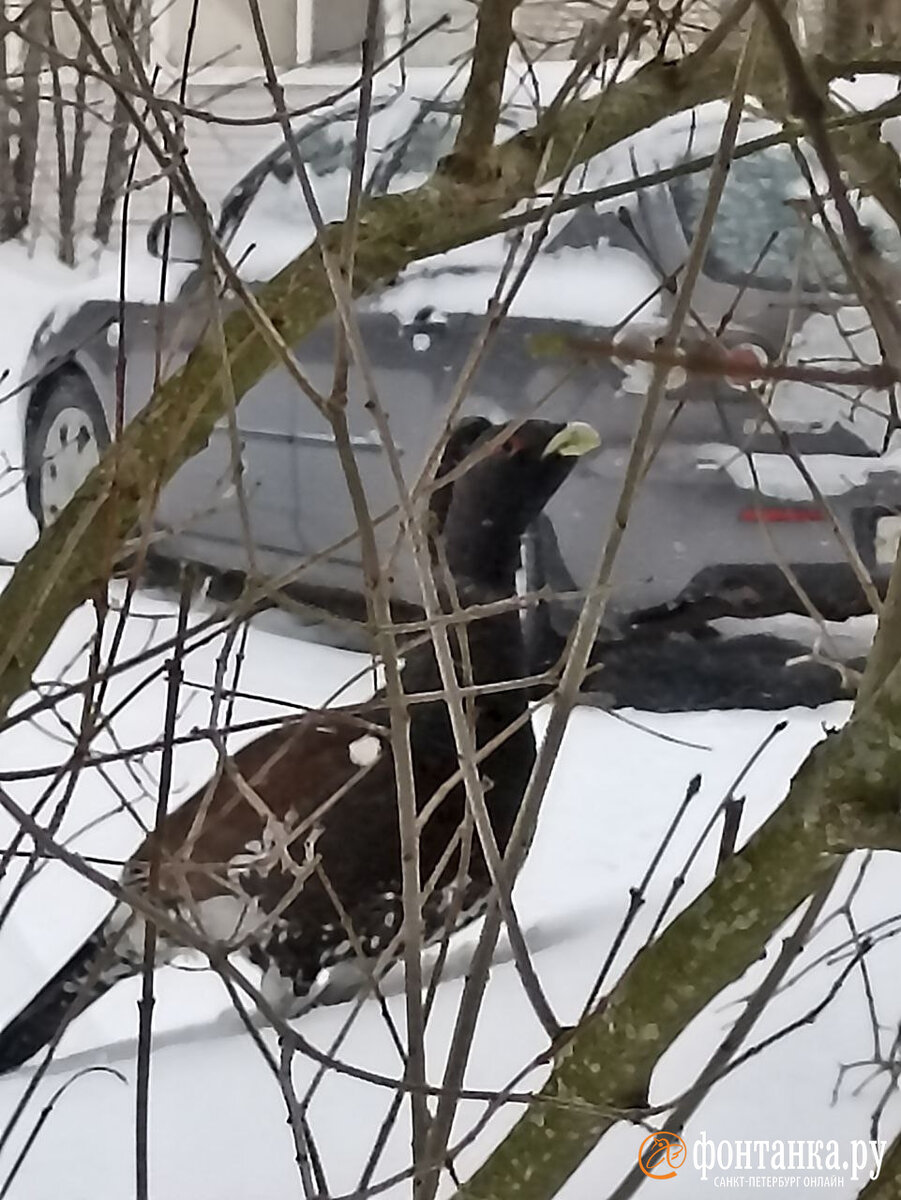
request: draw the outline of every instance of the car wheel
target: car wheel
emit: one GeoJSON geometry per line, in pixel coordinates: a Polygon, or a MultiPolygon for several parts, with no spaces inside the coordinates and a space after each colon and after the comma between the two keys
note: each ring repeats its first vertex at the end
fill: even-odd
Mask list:
{"type": "Polygon", "coordinates": [[[46,380],[27,422],[25,453],[26,494],[29,507],[41,529],[51,525],[99,460],[110,439],[104,412],[89,381],[80,371],[68,369],[57,373],[46,380]]]}

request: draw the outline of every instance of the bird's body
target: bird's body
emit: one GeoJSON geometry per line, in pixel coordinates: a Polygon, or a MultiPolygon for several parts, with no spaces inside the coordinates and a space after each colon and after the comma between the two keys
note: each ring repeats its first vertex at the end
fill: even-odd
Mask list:
{"type": "MultiPolygon", "coordinates": [[[[156,962],[166,962],[190,940],[174,931],[187,929],[229,951],[242,951],[263,970],[263,992],[289,1015],[316,998],[342,965],[364,980],[374,961],[393,962],[402,950],[403,886],[396,775],[387,704],[377,695],[368,706],[310,713],[249,743],[223,764],[214,779],[163,821],[132,857],[122,879],[126,890],[143,890],[154,877],[148,899],[172,919],[158,930],[156,962]]],[[[520,536],[587,446],[567,450],[570,428],[529,421],[491,454],[437,493],[433,507],[453,585],[440,593],[447,612],[512,596],[520,536]],[[530,495],[514,489],[517,471],[532,485],[530,495]],[[498,474],[507,477],[503,495],[497,494],[498,474]]],[[[490,877],[480,842],[466,819],[466,796],[449,715],[431,641],[406,652],[402,680],[409,703],[409,733],[419,831],[422,926],[426,943],[478,915],[490,892],[490,877]]],[[[535,742],[520,681],[526,673],[519,615],[510,607],[457,627],[450,638],[460,680],[478,685],[503,685],[468,697],[465,703],[478,750],[499,739],[478,766],[494,838],[501,852],[507,844],[535,758],[535,742]]],[[[69,1019],[118,980],[143,969],[144,923],[123,901],[0,1035],[0,1072],[14,1068],[56,1038],[69,1019]]],[[[501,432],[477,418],[452,434],[440,474],[456,469],[469,452],[501,432]]]]}
{"type": "MultiPolygon", "coordinates": [[[[158,894],[177,916],[206,936],[233,944],[252,934],[248,953],[264,969],[273,996],[293,993],[299,1004],[338,962],[376,959],[398,937],[403,917],[401,858],[394,764],[387,708],[376,706],[309,714],[289,728],[274,730],[241,749],[210,795],[203,789],[165,821],[158,846],[151,836],[132,859],[131,875],[143,879],[156,852],[161,864],[158,894]],[[251,790],[265,800],[265,811],[247,799],[251,790]],[[330,892],[341,900],[342,920],[330,892]]],[[[479,841],[475,838],[463,865],[457,852],[441,864],[464,818],[465,792],[459,781],[430,815],[420,831],[420,875],[430,890],[422,903],[425,938],[440,934],[454,902],[461,920],[485,897],[490,881],[479,841]]],[[[417,703],[411,703],[410,733],[415,793],[419,808],[456,774],[459,766],[446,706],[441,699],[417,703]]],[[[505,846],[536,754],[531,722],[525,721],[492,756],[490,809],[497,842],[505,846]]],[[[470,628],[470,655],[476,665],[486,663],[478,642],[491,638],[494,677],[473,682],[514,682],[522,677],[517,614],[507,611],[470,628]]],[[[476,744],[482,746],[509,727],[527,709],[523,690],[517,688],[475,700],[476,744]]],[[[403,675],[407,694],[440,691],[440,681],[429,646],[414,652],[403,675]]]]}

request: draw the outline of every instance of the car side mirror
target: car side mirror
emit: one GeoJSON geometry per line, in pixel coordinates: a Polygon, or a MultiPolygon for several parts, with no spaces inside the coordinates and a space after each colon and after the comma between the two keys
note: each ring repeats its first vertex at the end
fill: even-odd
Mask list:
{"type": "Polygon", "coordinates": [[[192,263],[200,263],[204,256],[204,240],[193,218],[186,212],[163,213],[152,222],[147,235],[147,248],[150,255],[159,260],[166,258],[169,262],[192,263]]]}

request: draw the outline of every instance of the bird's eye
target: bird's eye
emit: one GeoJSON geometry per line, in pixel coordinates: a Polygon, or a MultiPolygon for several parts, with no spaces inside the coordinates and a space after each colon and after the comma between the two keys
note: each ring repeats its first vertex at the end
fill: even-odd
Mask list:
{"type": "Polygon", "coordinates": [[[499,452],[504,455],[511,457],[521,452],[524,448],[524,441],[518,434],[514,434],[499,446],[499,452]]]}

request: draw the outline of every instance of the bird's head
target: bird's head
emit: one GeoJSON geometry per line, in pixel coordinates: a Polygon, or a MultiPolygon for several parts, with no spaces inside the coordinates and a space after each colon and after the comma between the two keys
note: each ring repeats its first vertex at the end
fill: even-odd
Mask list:
{"type": "Polygon", "coordinates": [[[453,475],[452,481],[435,492],[431,503],[434,525],[443,538],[448,565],[458,584],[466,582],[493,590],[512,591],[520,556],[520,541],[529,524],[534,521],[583,455],[599,446],[599,437],[592,427],[579,421],[566,424],[531,419],[520,424],[497,425],[480,416],[461,421],[452,431],[437,476],[453,475]]]}

